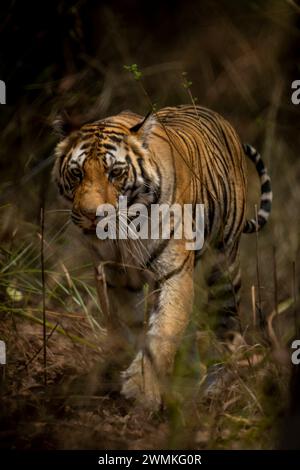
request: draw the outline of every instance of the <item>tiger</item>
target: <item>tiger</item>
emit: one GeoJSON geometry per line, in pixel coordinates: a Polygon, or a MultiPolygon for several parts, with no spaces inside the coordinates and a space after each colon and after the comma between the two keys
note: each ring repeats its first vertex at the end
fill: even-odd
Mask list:
{"type": "Polygon", "coordinates": [[[122,395],[133,402],[154,410],[163,406],[166,379],[172,376],[174,360],[191,317],[194,299],[195,269],[208,248],[216,253],[216,260],[207,276],[208,289],[217,293],[220,308],[216,314],[215,331],[220,343],[224,344],[240,333],[239,309],[241,284],[239,246],[242,233],[256,233],[265,225],[271,212],[272,194],[270,177],[260,155],[253,146],[241,143],[237,133],[228,121],[216,112],[199,105],[181,105],[159,109],[143,117],[128,110],[66,131],[63,119],[58,118],[55,125],[61,135],[54,151],[55,159],[53,174],[61,195],[70,203],[71,218],[91,251],[100,306],[106,320],[108,332],[121,338],[122,347],[131,349],[130,360],[120,374],[122,395]],[[188,250],[184,238],[175,239],[173,225],[170,238],[101,240],[95,235],[98,221],[97,208],[106,203],[118,208],[119,197],[127,197],[129,207],[140,202],[148,207],[154,204],[191,204],[193,208],[199,203],[204,205],[204,242],[200,249],[188,250]],[[245,215],[247,186],[246,171],[246,156],[254,163],[260,180],[261,189],[260,206],[255,218],[248,220],[245,215]],[[221,279],[224,286],[220,289],[212,289],[221,279]]]}

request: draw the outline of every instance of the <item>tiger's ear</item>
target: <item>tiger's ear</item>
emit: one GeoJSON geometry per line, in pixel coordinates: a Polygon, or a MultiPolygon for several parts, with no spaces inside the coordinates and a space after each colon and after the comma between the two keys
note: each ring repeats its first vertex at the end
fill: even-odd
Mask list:
{"type": "Polygon", "coordinates": [[[130,133],[135,136],[140,140],[142,140],[143,145],[147,147],[147,143],[152,131],[157,122],[157,121],[156,117],[151,113],[153,112],[149,112],[142,121],[141,121],[130,128],[130,133]]]}
{"type": "Polygon", "coordinates": [[[76,120],[71,118],[69,114],[64,110],[61,111],[61,112],[57,114],[52,123],[52,128],[54,132],[55,135],[61,140],[62,140],[69,134],[73,131],[79,129],[80,125],[76,120]]]}

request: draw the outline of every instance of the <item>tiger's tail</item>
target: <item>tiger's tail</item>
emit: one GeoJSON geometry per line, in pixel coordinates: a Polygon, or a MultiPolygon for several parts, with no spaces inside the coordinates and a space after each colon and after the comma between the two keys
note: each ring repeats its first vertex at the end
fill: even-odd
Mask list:
{"type": "Polygon", "coordinates": [[[254,219],[246,220],[244,228],[242,233],[252,233],[260,230],[266,223],[269,217],[271,211],[272,201],[272,193],[270,176],[268,174],[262,159],[260,155],[255,148],[248,144],[243,144],[243,148],[245,153],[250,160],[255,163],[256,169],[258,174],[260,178],[261,186],[261,190],[260,207],[257,216],[257,221],[254,219]]]}

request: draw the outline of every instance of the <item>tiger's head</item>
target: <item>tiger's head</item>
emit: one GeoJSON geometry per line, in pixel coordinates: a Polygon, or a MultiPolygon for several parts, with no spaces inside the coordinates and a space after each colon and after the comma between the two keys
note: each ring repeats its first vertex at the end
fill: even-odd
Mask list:
{"type": "MultiPolygon", "coordinates": [[[[147,116],[143,120],[140,116],[127,112],[113,117],[87,124],[62,136],[55,149],[55,160],[53,175],[61,194],[71,205],[71,220],[86,233],[95,233],[97,222],[96,210],[101,204],[111,204],[117,209],[120,196],[127,196],[128,206],[137,203],[151,204],[156,201],[160,185],[160,177],[158,165],[156,164],[151,151],[151,136],[153,129],[158,124],[154,116],[147,116]]],[[[62,130],[62,121],[57,121],[55,126],[62,130]]]]}

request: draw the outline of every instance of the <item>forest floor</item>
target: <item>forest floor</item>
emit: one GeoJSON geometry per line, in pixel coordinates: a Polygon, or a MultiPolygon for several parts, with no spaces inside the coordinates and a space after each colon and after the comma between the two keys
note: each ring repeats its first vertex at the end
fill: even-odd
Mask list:
{"type": "Polygon", "coordinates": [[[5,371],[2,366],[1,390],[0,448],[23,449],[169,449],[175,448],[196,449],[217,448],[221,449],[272,448],[276,437],[276,419],[282,410],[279,405],[281,392],[278,387],[278,367],[268,358],[263,361],[264,365],[255,366],[248,371],[248,366],[222,393],[222,399],[214,402],[201,404],[197,398],[197,388],[186,393],[179,405],[170,404],[162,411],[154,415],[135,407],[120,395],[117,387],[108,386],[100,372],[101,354],[95,350],[72,340],[79,327],[91,345],[95,340],[94,332],[84,317],[68,319],[64,325],[69,335],[57,334],[54,329],[47,337],[47,385],[44,384],[42,325],[7,315],[1,323],[0,335],[6,342],[9,361],[5,371]]]}
{"type": "MultiPolygon", "coordinates": [[[[47,343],[47,386],[44,385],[44,376],[41,326],[8,318],[1,323],[1,337],[8,338],[7,347],[11,360],[2,376],[2,397],[0,435],[0,448],[39,449],[79,448],[92,449],[154,448],[164,443],[167,435],[167,426],[163,419],[151,418],[140,410],[131,410],[129,404],[116,392],[106,393],[93,384],[99,353],[75,344],[68,337],[53,334],[47,343]]],[[[87,323],[84,327],[88,338],[89,328],[87,323]]],[[[80,319],[81,327],[85,320],[80,319]]]]}

